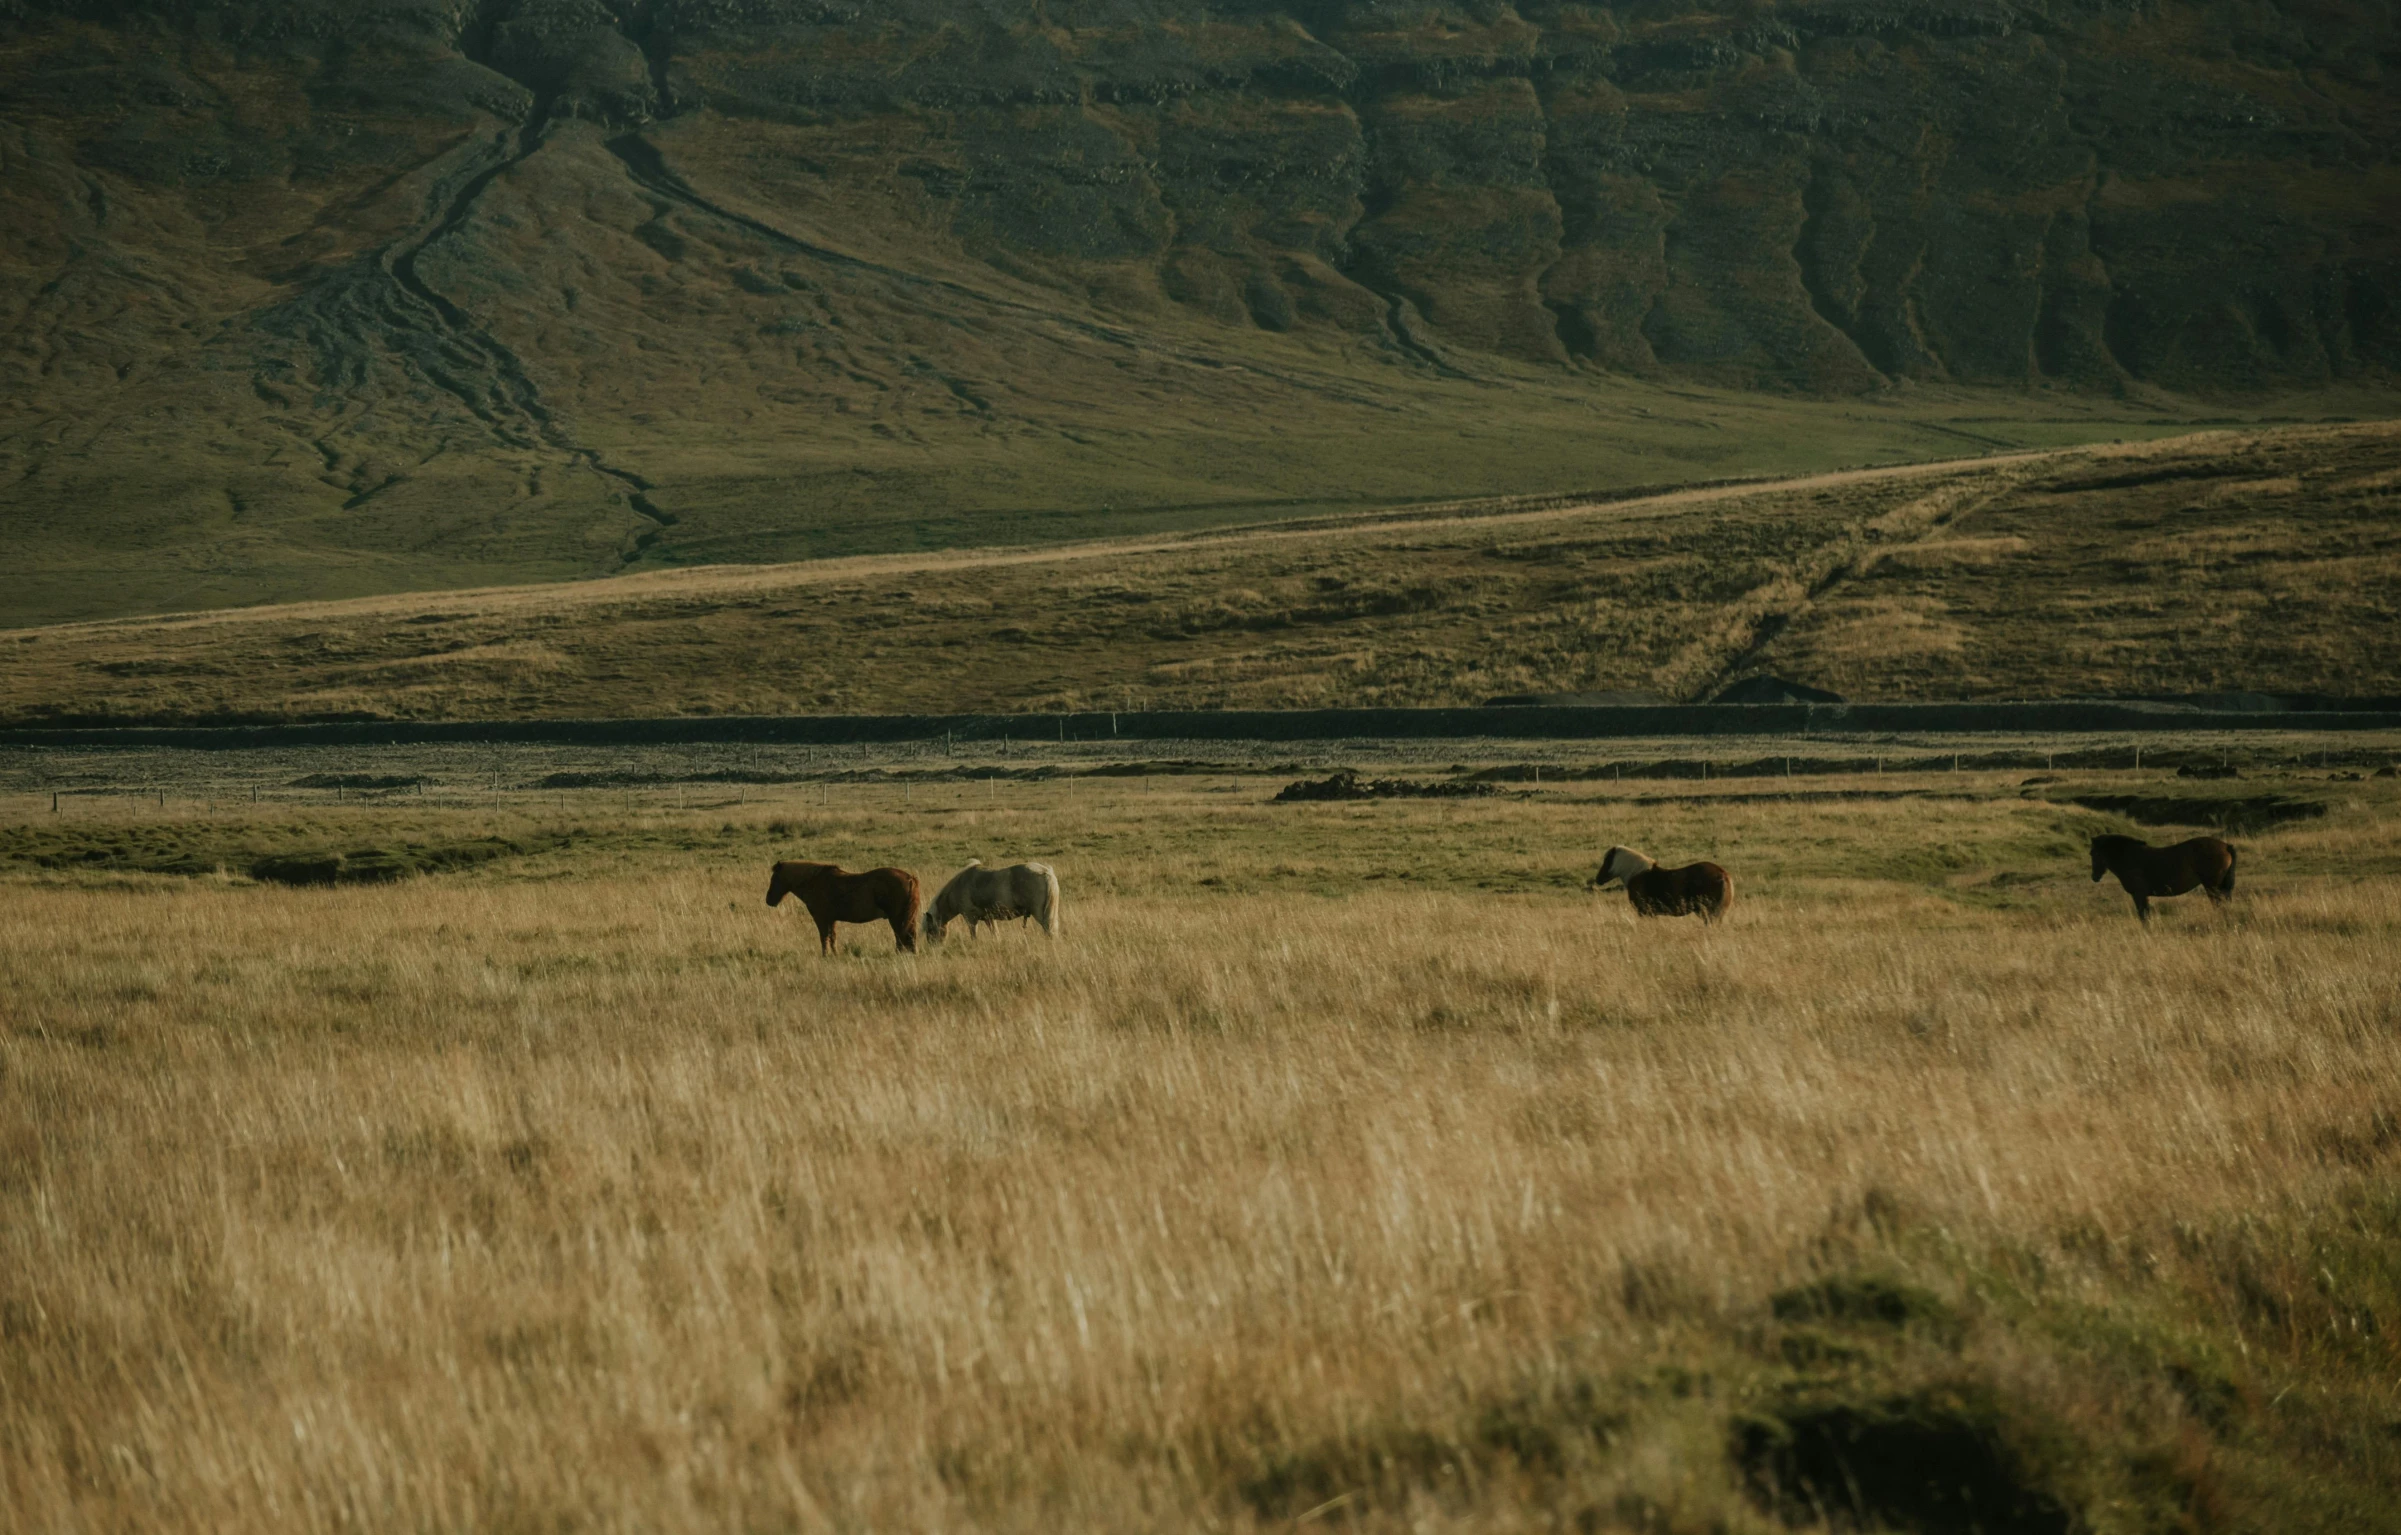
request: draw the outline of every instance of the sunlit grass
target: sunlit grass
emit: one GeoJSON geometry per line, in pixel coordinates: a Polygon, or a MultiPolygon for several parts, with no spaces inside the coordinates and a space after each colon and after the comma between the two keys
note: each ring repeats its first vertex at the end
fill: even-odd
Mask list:
{"type": "MultiPolygon", "coordinates": [[[[2003,798],[1869,805],[1630,806],[1567,793],[1466,805],[1265,806],[1198,786],[1168,795],[1109,785],[960,818],[767,806],[684,823],[690,848],[583,824],[586,847],[368,889],[280,890],[222,877],[63,876],[0,884],[0,1322],[0,1521],[13,1528],[1266,1527],[1326,1505],[1367,1527],[1766,1528],[1741,1425],[1802,1423],[1818,1402],[1894,1403],[2007,1445],[2012,1473],[2104,1529],[2206,1514],[2212,1528],[2263,1528],[2307,1498],[2339,1513],[2391,1478],[2395,1212],[2385,1200],[2401,1076],[2400,896],[2341,867],[2338,843],[2390,860],[2400,825],[2383,795],[2347,801],[2337,820],[2245,841],[2244,889],[2224,913],[2187,900],[2147,933],[2058,846],[2049,807],[2003,798]],[[864,927],[822,961],[803,922],[760,901],[771,856],[898,857],[938,880],[965,849],[1058,864],[1070,938],[1015,931],[910,957],[864,927]],[[1729,926],[1647,922],[1575,888],[1592,851],[1620,839],[1725,862],[1750,883],[1729,926]],[[1933,1298],[1926,1325],[1776,1311],[1788,1286],[1858,1274],[1901,1276],[1933,1298]],[[1906,850],[1929,838],[1961,850],[1943,869],[1915,871],[1906,850]],[[1960,898],[2009,873],[2007,901],[1960,898]]],[[[415,825],[488,830],[488,812],[394,810],[415,825]]]]}

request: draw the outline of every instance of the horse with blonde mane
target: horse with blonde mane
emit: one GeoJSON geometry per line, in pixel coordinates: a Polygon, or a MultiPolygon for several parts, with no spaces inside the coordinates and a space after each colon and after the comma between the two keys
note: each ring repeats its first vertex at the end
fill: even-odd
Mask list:
{"type": "Polygon", "coordinates": [[[908,871],[888,866],[854,874],[831,864],[791,861],[775,863],[765,904],[775,908],[787,894],[798,896],[819,930],[822,954],[836,952],[836,922],[867,923],[884,920],[892,928],[899,950],[914,951],[917,946],[917,927],[922,905],[919,881],[908,871]]]}
{"type": "Polygon", "coordinates": [[[1634,910],[1642,916],[1700,915],[1707,924],[1720,920],[1733,901],[1733,883],[1727,871],[1712,862],[1701,862],[1675,869],[1664,869],[1646,855],[1621,845],[1609,849],[1588,888],[1597,890],[1622,880],[1634,910]]]}
{"type": "Polygon", "coordinates": [[[925,912],[921,924],[928,943],[939,944],[950,921],[964,918],[972,938],[978,925],[1028,917],[1038,922],[1047,937],[1057,937],[1060,918],[1060,890],[1054,870],[1045,863],[1025,863],[990,869],[974,858],[946,883],[925,912]]]}

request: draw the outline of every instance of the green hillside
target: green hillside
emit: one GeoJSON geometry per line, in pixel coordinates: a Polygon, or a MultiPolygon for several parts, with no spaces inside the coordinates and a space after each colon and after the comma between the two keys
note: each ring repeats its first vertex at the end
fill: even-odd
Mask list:
{"type": "Polygon", "coordinates": [[[1994,0],[1741,7],[1054,0],[1009,7],[931,0],[864,7],[805,0],[296,0],[163,4],[0,2],[0,519],[10,554],[0,625],[737,561],[1116,535],[1466,496],[1672,483],[2157,433],[2215,417],[2384,415],[2401,344],[2396,22],[2387,7],[2033,5],[1994,0]]]}
{"type": "Polygon", "coordinates": [[[2015,698],[2241,690],[2401,695],[2401,424],[2234,433],[1563,505],[1543,499],[1039,549],[867,557],[758,568],[717,567],[548,586],[381,598],[37,629],[0,643],[0,723],[619,716],[1471,704],[1512,692],[1633,691],[1697,700],[1765,671],[1868,699],[2015,698]]]}

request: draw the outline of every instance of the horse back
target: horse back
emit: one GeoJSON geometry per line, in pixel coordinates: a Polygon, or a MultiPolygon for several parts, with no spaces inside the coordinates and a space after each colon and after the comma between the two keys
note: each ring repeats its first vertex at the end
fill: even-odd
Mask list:
{"type": "Polygon", "coordinates": [[[2111,838],[2103,850],[2106,863],[2128,893],[2138,897],[2175,896],[2200,887],[2221,894],[2230,890],[2236,859],[2235,849],[2218,837],[2198,837],[2158,849],[2130,838],[2111,838]]]}
{"type": "Polygon", "coordinates": [[[1732,878],[1725,869],[1709,861],[1672,869],[1654,868],[1626,879],[1630,899],[1641,913],[1653,915],[1679,915],[1700,914],[1713,921],[1730,906],[1733,896],[1732,878]]]}
{"type": "Polygon", "coordinates": [[[814,916],[822,920],[865,922],[885,920],[905,911],[913,920],[918,903],[918,883],[909,871],[887,867],[856,874],[831,864],[787,863],[776,866],[787,890],[799,897],[814,916]]]}
{"type": "Polygon", "coordinates": [[[1055,904],[1057,881],[1049,866],[1036,863],[1024,863],[994,868],[972,865],[960,872],[944,889],[938,906],[944,916],[964,915],[975,921],[998,916],[1041,916],[1055,904]]]}

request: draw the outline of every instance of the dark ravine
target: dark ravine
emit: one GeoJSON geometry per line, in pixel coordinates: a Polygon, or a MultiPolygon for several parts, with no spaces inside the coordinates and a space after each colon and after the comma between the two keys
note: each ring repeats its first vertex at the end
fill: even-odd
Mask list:
{"type": "MultiPolygon", "coordinates": [[[[458,233],[474,215],[484,193],[498,180],[540,153],[558,101],[554,95],[534,87],[528,111],[515,136],[513,150],[501,154],[464,184],[452,199],[440,222],[424,237],[402,246],[388,258],[387,268],[398,283],[437,315],[456,345],[483,361],[518,413],[530,421],[539,440],[622,487],[626,504],[654,526],[633,536],[621,559],[630,565],[679,519],[652,500],[650,482],[634,472],[612,465],[599,451],[577,442],[545,403],[540,387],[520,357],[422,276],[417,261],[428,249],[458,233]]],[[[451,390],[474,410],[477,401],[453,385],[451,390]]],[[[484,18],[495,8],[487,1],[484,18]]]]}

